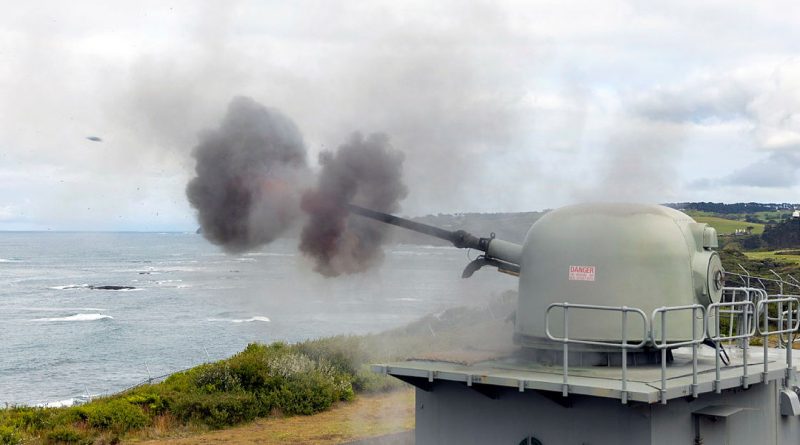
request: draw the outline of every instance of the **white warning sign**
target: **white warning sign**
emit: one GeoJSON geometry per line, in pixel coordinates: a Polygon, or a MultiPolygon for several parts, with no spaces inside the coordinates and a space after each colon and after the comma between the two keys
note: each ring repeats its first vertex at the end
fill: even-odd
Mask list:
{"type": "Polygon", "coordinates": [[[595,281],[595,266],[569,266],[569,281],[595,281]]]}

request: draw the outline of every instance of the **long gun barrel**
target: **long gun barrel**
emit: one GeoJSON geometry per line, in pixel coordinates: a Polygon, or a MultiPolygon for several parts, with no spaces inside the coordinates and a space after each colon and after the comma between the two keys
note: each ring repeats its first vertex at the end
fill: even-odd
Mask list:
{"type": "Polygon", "coordinates": [[[403,218],[365,208],[351,204],[346,204],[347,209],[352,213],[382,222],[438,238],[450,242],[457,248],[470,248],[479,250],[486,252],[492,238],[479,238],[463,230],[451,231],[446,230],[430,225],[413,221],[403,218]]]}
{"type": "Polygon", "coordinates": [[[469,264],[461,276],[468,277],[483,265],[492,265],[497,267],[500,271],[518,275],[521,252],[521,245],[497,239],[493,236],[487,238],[477,237],[463,230],[450,231],[426,224],[413,221],[403,218],[351,204],[346,204],[347,210],[354,214],[428,235],[450,242],[457,248],[466,248],[479,250],[487,254],[469,264]]]}

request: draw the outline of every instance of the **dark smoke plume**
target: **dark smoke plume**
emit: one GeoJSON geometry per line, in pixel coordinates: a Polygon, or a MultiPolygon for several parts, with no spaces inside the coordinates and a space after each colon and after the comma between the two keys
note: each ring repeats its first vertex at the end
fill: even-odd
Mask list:
{"type": "Polygon", "coordinates": [[[291,120],[276,110],[264,107],[249,98],[237,97],[229,105],[226,116],[219,128],[204,135],[192,154],[196,160],[196,176],[187,185],[187,195],[192,206],[197,209],[204,236],[230,252],[243,252],[270,242],[298,222],[303,209],[308,215],[300,243],[300,251],[316,260],[316,271],[327,276],[360,272],[383,261],[383,253],[380,247],[387,234],[388,226],[357,216],[351,218],[344,205],[350,202],[382,212],[397,212],[399,201],[408,194],[401,178],[404,155],[391,147],[385,135],[375,134],[365,137],[357,133],[335,152],[325,151],[320,156],[321,169],[315,190],[311,188],[312,176],[306,162],[306,151],[301,133],[291,120]]]}
{"type": "Polygon", "coordinates": [[[386,236],[388,229],[386,225],[357,216],[350,216],[342,205],[351,202],[374,210],[391,213],[398,211],[398,202],[407,195],[407,189],[402,180],[402,166],[404,155],[390,146],[387,136],[380,134],[373,134],[365,137],[357,133],[335,152],[324,152],[319,156],[322,169],[318,177],[317,188],[303,195],[302,207],[310,216],[302,232],[300,250],[316,259],[316,271],[326,276],[336,276],[341,274],[360,272],[383,261],[383,252],[380,247],[386,236]]]}
{"type": "Polygon", "coordinates": [[[306,150],[301,133],[291,120],[276,110],[267,108],[248,98],[236,96],[229,105],[226,116],[218,129],[204,134],[193,152],[196,162],[196,176],[187,185],[187,197],[197,212],[205,238],[231,252],[241,252],[270,242],[283,233],[299,216],[299,202],[302,192],[311,177],[306,158],[306,150]]]}

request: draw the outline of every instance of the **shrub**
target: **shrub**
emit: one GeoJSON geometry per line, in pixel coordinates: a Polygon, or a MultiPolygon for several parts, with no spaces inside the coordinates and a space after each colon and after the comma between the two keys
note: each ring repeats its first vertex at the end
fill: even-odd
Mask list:
{"type": "Polygon", "coordinates": [[[319,371],[308,371],[310,372],[299,373],[286,380],[285,386],[281,388],[278,406],[285,414],[298,414],[309,415],[326,409],[345,396],[336,385],[333,379],[319,371]]]}
{"type": "Polygon", "coordinates": [[[360,337],[352,336],[337,336],[326,338],[306,341],[296,345],[297,350],[316,361],[325,361],[329,363],[340,372],[352,375],[357,374],[362,365],[369,360],[369,355],[365,350],[360,337]]]}
{"type": "Polygon", "coordinates": [[[0,445],[15,445],[21,443],[21,439],[17,433],[10,427],[0,427],[0,445]]]}
{"type": "Polygon", "coordinates": [[[12,410],[16,415],[16,425],[21,429],[29,431],[40,431],[49,427],[51,423],[51,419],[50,410],[42,408],[30,407],[19,407],[12,410]]]}
{"type": "Polygon", "coordinates": [[[112,400],[99,401],[78,407],[77,410],[83,419],[92,427],[100,429],[106,429],[118,432],[123,432],[143,427],[149,423],[149,418],[142,410],[139,406],[130,403],[123,399],[110,399],[112,400]]]}
{"type": "Polygon", "coordinates": [[[252,343],[247,346],[244,351],[233,356],[227,361],[231,372],[237,378],[241,388],[247,391],[256,391],[275,386],[274,376],[270,374],[268,362],[268,358],[279,356],[290,352],[289,348],[285,343],[277,342],[268,346],[261,344],[252,343]]]}
{"type": "Polygon", "coordinates": [[[241,384],[239,378],[231,369],[230,365],[226,361],[208,365],[203,365],[202,369],[195,377],[195,386],[201,390],[208,393],[219,392],[229,392],[241,389],[241,384]]]}
{"type": "Polygon", "coordinates": [[[125,401],[131,404],[137,405],[144,409],[145,412],[154,415],[162,414],[166,409],[166,405],[160,395],[150,392],[144,392],[142,393],[133,393],[124,398],[125,401]]]}
{"type": "Polygon", "coordinates": [[[261,408],[260,402],[253,394],[244,392],[224,393],[211,394],[197,393],[181,394],[169,403],[174,415],[184,421],[205,424],[214,428],[220,428],[251,420],[265,413],[261,408]]]}
{"type": "Polygon", "coordinates": [[[399,389],[405,386],[403,382],[395,378],[385,375],[372,372],[368,365],[363,365],[354,378],[352,386],[356,392],[371,393],[376,393],[387,392],[399,389]]]}
{"type": "Polygon", "coordinates": [[[47,434],[46,437],[48,443],[59,444],[77,444],[92,443],[84,434],[73,428],[61,426],[54,429],[47,434]]]}

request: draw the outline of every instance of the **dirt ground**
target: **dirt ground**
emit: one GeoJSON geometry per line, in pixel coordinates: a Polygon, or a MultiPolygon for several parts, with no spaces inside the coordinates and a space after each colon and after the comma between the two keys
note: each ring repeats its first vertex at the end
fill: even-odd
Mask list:
{"type": "Polygon", "coordinates": [[[195,433],[187,433],[181,437],[168,437],[134,442],[143,445],[178,444],[263,444],[267,445],[290,444],[311,444],[328,445],[348,443],[354,441],[408,431],[414,429],[414,393],[411,389],[391,393],[371,396],[360,396],[354,401],[340,404],[328,411],[310,416],[298,416],[282,418],[261,419],[248,424],[223,430],[195,433]]]}

